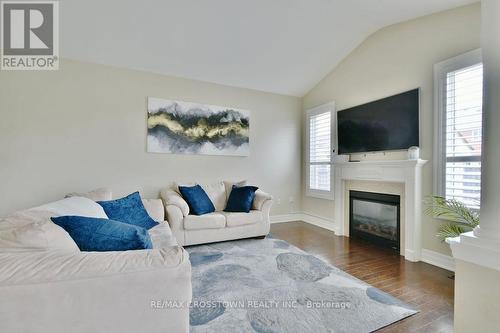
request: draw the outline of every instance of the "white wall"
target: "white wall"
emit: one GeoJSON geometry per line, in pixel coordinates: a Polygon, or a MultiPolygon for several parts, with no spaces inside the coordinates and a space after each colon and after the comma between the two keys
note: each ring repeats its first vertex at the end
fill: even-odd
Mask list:
{"type": "Polygon", "coordinates": [[[454,328],[456,333],[483,332],[499,332],[500,292],[500,271],[473,264],[462,260],[456,260],[455,299],[454,328]]]}
{"type": "MultiPolygon", "coordinates": [[[[418,87],[421,87],[421,157],[431,161],[424,168],[423,192],[425,196],[432,194],[433,104],[433,64],[473,49],[480,47],[480,4],[475,4],[386,27],[368,38],[304,97],[303,106],[306,109],[334,100],[339,110],[365,103],[418,87]]],[[[448,247],[435,238],[438,223],[425,216],[423,223],[423,248],[450,254],[448,247]]],[[[334,206],[332,201],[310,198],[304,195],[302,207],[304,211],[330,219],[334,217],[334,206]]],[[[375,154],[355,157],[362,159],[405,158],[407,154],[393,153],[386,156],[375,154]]]]}
{"type": "Polygon", "coordinates": [[[499,205],[500,189],[500,179],[498,172],[500,165],[500,158],[498,145],[500,141],[500,98],[499,94],[500,86],[500,2],[496,0],[482,0],[482,23],[481,42],[483,54],[484,75],[483,120],[484,125],[483,134],[482,182],[481,195],[481,219],[480,228],[475,228],[474,232],[466,234],[455,240],[453,250],[456,261],[454,331],[458,333],[479,332],[500,332],[500,269],[498,263],[500,248],[500,209],[499,205]]]}
{"type": "Polygon", "coordinates": [[[115,198],[139,189],[145,197],[157,197],[160,189],[174,181],[206,181],[222,179],[237,180],[248,179],[281,200],[281,204],[273,207],[272,214],[285,214],[297,209],[293,205],[300,205],[300,160],[301,102],[298,98],[224,86],[93,64],[64,60],[59,71],[45,72],[1,71],[0,77],[0,215],[61,198],[66,192],[90,190],[102,186],[113,188],[115,198]],[[154,154],[146,153],[146,130],[147,96],[243,108],[251,111],[251,152],[249,157],[154,154]],[[293,197],[296,204],[289,204],[289,197],[293,197]]]}

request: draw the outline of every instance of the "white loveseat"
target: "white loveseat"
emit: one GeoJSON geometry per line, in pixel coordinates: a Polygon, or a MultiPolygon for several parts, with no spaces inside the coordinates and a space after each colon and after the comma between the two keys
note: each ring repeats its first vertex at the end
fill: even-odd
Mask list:
{"type": "MultiPolygon", "coordinates": [[[[273,200],[272,196],[259,189],[256,194],[252,209],[249,213],[229,213],[223,211],[225,207],[233,185],[243,185],[243,182],[236,183],[223,181],[206,184],[200,184],[211,200],[215,207],[216,212],[198,216],[190,214],[189,206],[179,193],[178,188],[179,184],[174,184],[160,192],[166,209],[167,220],[177,240],[180,245],[190,245],[238,239],[264,236],[268,234],[270,229],[270,219],[269,215],[273,200]]],[[[184,185],[195,185],[193,183],[184,185]]]]}
{"type": "Polygon", "coordinates": [[[168,224],[163,221],[163,206],[159,199],[145,202],[145,206],[151,216],[163,223],[149,230],[155,249],[149,250],[114,252],[81,252],[68,234],[49,220],[50,216],[75,215],[102,218],[106,216],[101,207],[89,198],[73,197],[17,213],[0,220],[0,332],[75,333],[104,332],[108,333],[139,332],[189,332],[189,309],[186,305],[191,301],[191,267],[188,254],[183,248],[175,245],[168,224]]]}

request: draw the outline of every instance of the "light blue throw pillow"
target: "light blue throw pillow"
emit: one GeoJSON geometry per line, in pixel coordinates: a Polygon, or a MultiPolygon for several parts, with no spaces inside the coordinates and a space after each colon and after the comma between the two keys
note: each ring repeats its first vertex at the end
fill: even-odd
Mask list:
{"type": "Polygon", "coordinates": [[[102,206],[106,214],[110,219],[148,229],[158,225],[148,214],[142,202],[139,192],[135,192],[121,199],[106,201],[98,201],[97,203],[102,206]]]}
{"type": "Polygon", "coordinates": [[[122,251],[129,250],[152,249],[153,247],[151,239],[146,229],[117,221],[99,218],[94,218],[78,216],[62,216],[60,217],[52,217],[51,220],[56,224],[64,229],[73,239],[81,251],[122,251]]]}

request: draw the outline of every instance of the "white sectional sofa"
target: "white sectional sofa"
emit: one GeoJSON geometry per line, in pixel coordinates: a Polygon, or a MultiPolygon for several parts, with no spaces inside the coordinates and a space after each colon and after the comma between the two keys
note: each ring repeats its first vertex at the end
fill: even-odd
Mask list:
{"type": "Polygon", "coordinates": [[[270,227],[269,213],[273,197],[258,189],[251,212],[247,213],[223,213],[233,183],[220,182],[203,186],[216,208],[217,212],[200,216],[189,215],[189,207],[177,191],[177,186],[162,191],[163,204],[161,199],[142,200],[149,215],[160,224],[149,230],[154,249],[148,250],[109,252],[81,252],[76,244],[66,231],[50,221],[50,217],[72,215],[100,218],[107,218],[103,208],[94,201],[111,199],[111,192],[103,189],[83,194],[74,193],[65,199],[15,213],[0,220],[0,332],[72,333],[175,332],[189,332],[189,305],[192,296],[191,283],[191,266],[188,253],[180,246],[268,235],[270,227]],[[169,222],[163,221],[166,210],[169,222]]]}
{"type": "Polygon", "coordinates": [[[164,211],[160,199],[144,202],[150,216],[163,223],[149,230],[154,246],[152,250],[113,252],[81,252],[68,234],[48,219],[52,216],[75,215],[101,218],[106,216],[101,207],[89,198],[73,197],[17,213],[0,220],[0,332],[72,333],[175,332],[189,332],[189,303],[191,299],[191,267],[188,254],[182,247],[177,246],[167,223],[163,222],[164,211]],[[168,307],[168,301],[180,306],[168,307]]]}
{"type": "Polygon", "coordinates": [[[180,245],[190,245],[238,239],[264,236],[268,234],[270,229],[270,219],[269,215],[273,200],[272,196],[260,190],[257,190],[252,209],[249,213],[228,213],[223,211],[225,207],[233,185],[243,185],[242,182],[237,183],[222,181],[208,184],[200,184],[211,200],[215,207],[216,212],[198,216],[190,214],[189,206],[180,194],[178,188],[179,184],[174,184],[170,187],[166,188],[160,193],[166,209],[167,220],[177,240],[180,245]]]}

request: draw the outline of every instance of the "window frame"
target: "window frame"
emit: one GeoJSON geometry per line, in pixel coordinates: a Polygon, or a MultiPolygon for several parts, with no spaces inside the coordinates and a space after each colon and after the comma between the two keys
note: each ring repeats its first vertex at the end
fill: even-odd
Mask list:
{"type": "Polygon", "coordinates": [[[305,160],[306,168],[306,179],[305,183],[306,187],[306,196],[321,199],[330,200],[334,200],[334,156],[336,153],[336,116],[335,103],[334,101],[317,106],[306,111],[306,127],[305,131],[306,137],[306,156],[305,160]],[[331,150],[330,154],[330,162],[310,162],[310,117],[329,112],[330,112],[330,146],[331,150]],[[311,189],[310,184],[310,165],[330,165],[330,191],[311,189]]]}
{"type": "MultiPolygon", "coordinates": [[[[434,194],[438,196],[446,197],[446,164],[447,162],[446,151],[446,82],[448,73],[479,64],[483,62],[481,49],[476,49],[443,61],[434,65],[434,141],[433,186],[434,194]]],[[[463,157],[464,162],[469,158],[463,157]]]]}

